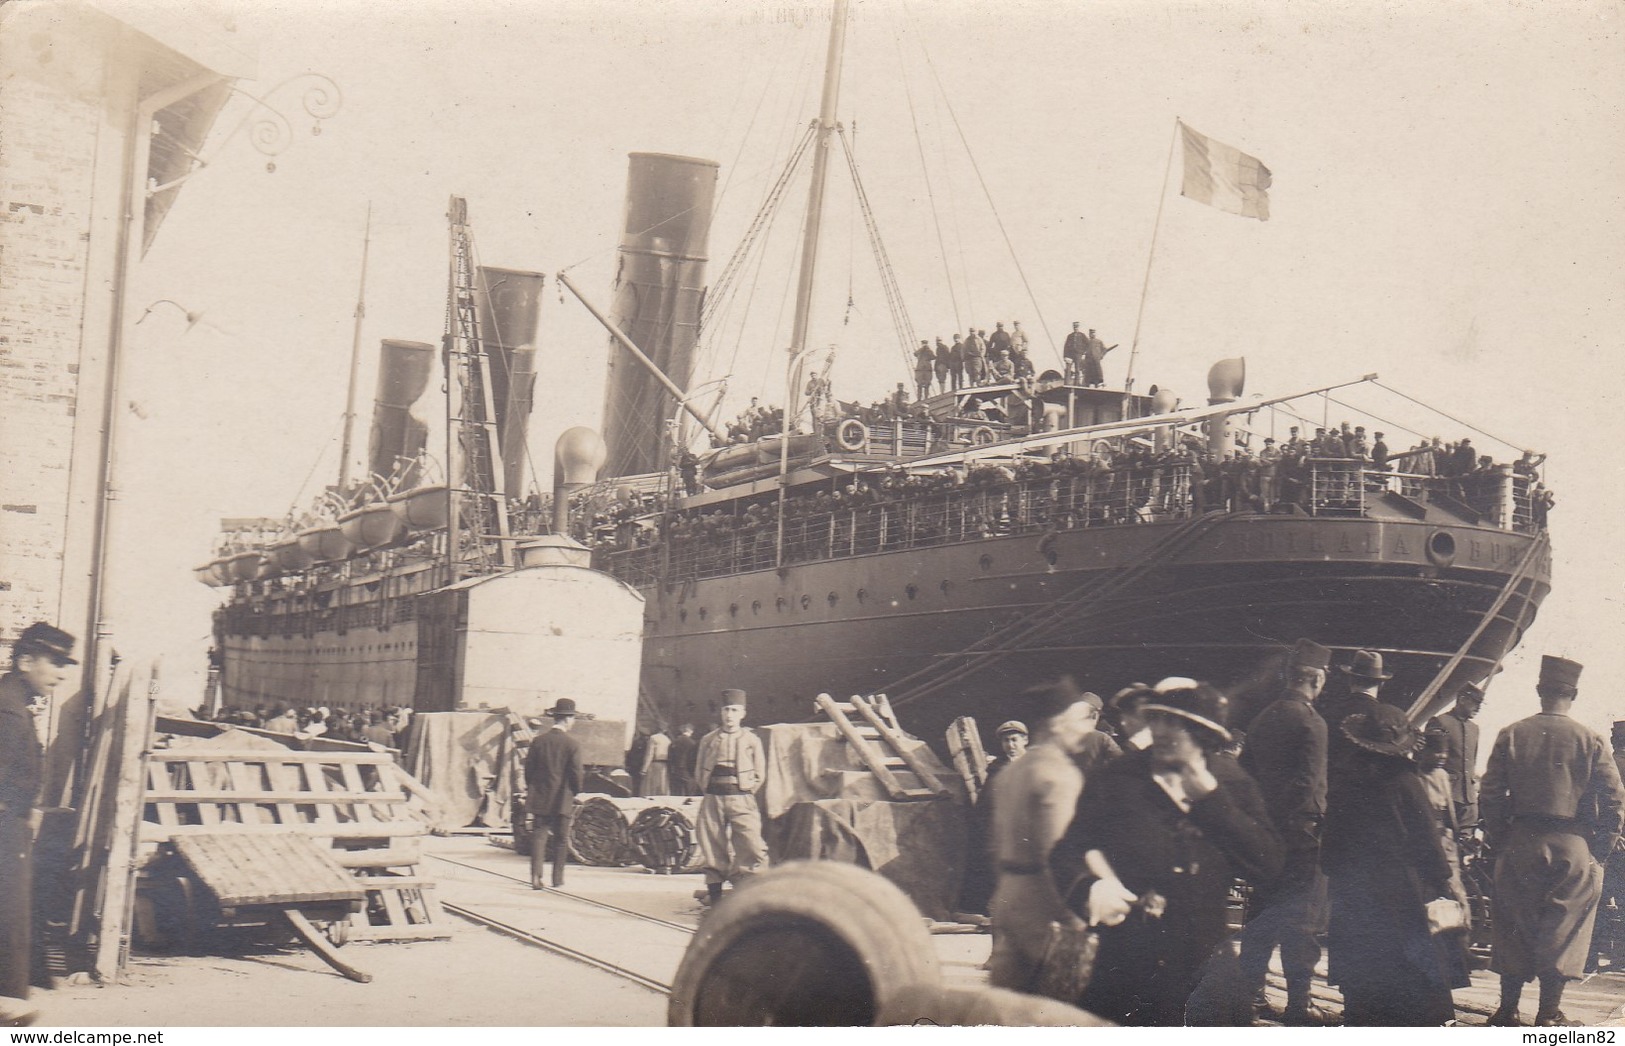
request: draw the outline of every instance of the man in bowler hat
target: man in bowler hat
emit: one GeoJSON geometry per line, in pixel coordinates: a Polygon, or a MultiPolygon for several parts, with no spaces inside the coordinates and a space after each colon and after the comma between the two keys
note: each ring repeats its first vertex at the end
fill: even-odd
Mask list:
{"type": "Polygon", "coordinates": [[[1602,868],[1625,827],[1625,788],[1603,738],[1569,717],[1583,667],[1575,661],[1543,656],[1537,688],[1542,712],[1504,728],[1495,741],[1481,786],[1480,808],[1487,837],[1496,853],[1492,969],[1501,976],[1501,1000],[1489,1023],[1495,1026],[1520,1026],[1519,1004],[1524,983],[1539,980],[1538,1027],[1575,1025],[1560,1009],[1566,981],[1581,978],[1589,954],[1594,921],[1602,887],[1602,868]]]}
{"type": "Polygon", "coordinates": [[[10,671],[0,677],[0,1026],[21,1026],[31,1024],[38,1013],[27,1002],[32,969],[32,865],[33,815],[43,778],[43,752],[30,705],[36,699],[46,697],[66,676],[67,667],[78,663],[72,656],[74,636],[41,621],[26,628],[13,646],[10,671]]]}
{"type": "Polygon", "coordinates": [[[1255,884],[1255,911],[1242,936],[1240,962],[1253,994],[1263,988],[1271,953],[1279,944],[1288,997],[1282,1023],[1299,1026],[1325,1023],[1310,999],[1311,977],[1322,952],[1316,937],[1326,925],[1326,881],[1319,868],[1321,832],[1326,812],[1328,727],[1312,704],[1325,685],[1331,651],[1312,640],[1299,639],[1284,668],[1279,696],[1253,719],[1240,762],[1256,781],[1285,851],[1284,872],[1274,881],[1255,884]]]}
{"type": "Polygon", "coordinates": [[[721,897],[725,881],[739,885],[743,880],[766,869],[769,860],[756,793],[764,781],[765,753],[757,734],[743,727],[747,696],[744,690],[728,689],[721,692],[720,727],[706,734],[700,743],[696,763],[696,779],[703,793],[696,826],[708,904],[715,904],[721,897]]]}
{"type": "Polygon", "coordinates": [[[573,699],[561,698],[543,714],[552,718],[552,727],[533,741],[525,760],[526,802],[533,824],[530,860],[532,890],[544,889],[544,865],[551,849],[552,869],[551,884],[555,889],[563,886],[576,795],[583,787],[584,767],[579,743],[568,734],[578,711],[573,699]]]}

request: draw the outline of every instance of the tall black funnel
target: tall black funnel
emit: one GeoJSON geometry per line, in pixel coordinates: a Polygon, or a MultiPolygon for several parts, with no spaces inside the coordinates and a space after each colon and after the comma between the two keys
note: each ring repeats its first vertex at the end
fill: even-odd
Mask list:
{"type": "MultiPolygon", "coordinates": [[[[426,343],[386,339],[381,342],[378,377],[368,455],[369,470],[375,478],[386,479],[392,475],[400,459],[415,459],[426,446],[428,427],[426,420],[412,411],[426,390],[437,361],[437,347],[426,343]]],[[[403,487],[412,485],[417,479],[415,471],[403,477],[403,487]]]]}
{"type": "MultiPolygon", "coordinates": [[[[703,296],[707,245],[719,165],[714,161],[656,153],[631,153],[626,213],[611,319],[679,388],[689,388],[703,296]]],[[[664,428],[679,404],[641,363],[612,340],[603,421],[607,455],[605,476],[627,476],[665,469],[668,446],[664,428]]]]}
{"type": "Polygon", "coordinates": [[[481,336],[489,361],[495,418],[504,469],[504,490],[509,496],[520,497],[528,491],[530,476],[526,447],[528,426],[534,398],[536,350],[540,340],[540,314],[545,282],[544,274],[481,265],[476,283],[481,336]]]}

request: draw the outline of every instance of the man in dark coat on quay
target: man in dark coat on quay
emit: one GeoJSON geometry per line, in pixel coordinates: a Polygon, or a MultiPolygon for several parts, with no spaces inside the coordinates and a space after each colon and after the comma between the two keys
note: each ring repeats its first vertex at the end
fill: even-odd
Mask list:
{"type": "Polygon", "coordinates": [[[1256,883],[1253,896],[1255,911],[1242,936],[1240,963],[1251,995],[1264,987],[1270,956],[1279,944],[1288,998],[1282,1022],[1292,1027],[1326,1023],[1310,1000],[1311,979],[1322,952],[1316,935],[1324,931],[1326,884],[1319,867],[1321,832],[1326,811],[1327,763],[1327,727],[1312,705],[1324,686],[1329,665],[1330,650],[1311,640],[1299,639],[1284,668],[1280,695],[1251,721],[1240,763],[1256,781],[1284,849],[1284,868],[1278,880],[1256,883]]]}
{"type": "Polygon", "coordinates": [[[1226,910],[1231,880],[1238,875],[1255,880],[1273,880],[1281,871],[1282,849],[1255,784],[1233,759],[1217,751],[1230,740],[1227,699],[1213,688],[1190,679],[1172,678],[1161,681],[1137,708],[1154,737],[1148,750],[1128,752],[1104,767],[1086,786],[1069,827],[1050,855],[1049,866],[1058,891],[1070,909],[1102,929],[1093,977],[1078,1004],[1093,1013],[1125,1025],[1176,1026],[1185,1023],[1186,1006],[1203,963],[1227,935],[1226,910]]]}
{"type": "Polygon", "coordinates": [[[1602,888],[1602,864],[1609,857],[1625,824],[1625,786],[1602,738],[1569,717],[1583,666],[1571,660],[1546,655],[1542,661],[1537,689],[1542,712],[1502,729],[1492,749],[1479,796],[1485,832],[1496,855],[1492,970],[1501,976],[1501,1001],[1489,1024],[1519,1027],[1519,1003],[1524,983],[1539,980],[1539,1005],[1534,1024],[1542,1027],[1575,1025],[1560,1009],[1566,982],[1583,976],[1602,888]]]}
{"type": "Polygon", "coordinates": [[[552,860],[551,884],[555,889],[563,886],[575,800],[583,785],[584,767],[579,743],[568,734],[578,710],[573,699],[561,698],[543,714],[553,719],[552,727],[533,741],[525,760],[526,803],[533,820],[533,829],[530,860],[532,890],[542,890],[544,866],[550,855],[552,860]]]}
{"type": "Polygon", "coordinates": [[[1342,785],[1345,775],[1343,771],[1355,748],[1340,729],[1342,722],[1352,714],[1371,714],[1381,705],[1379,694],[1381,685],[1393,676],[1385,671],[1381,652],[1362,650],[1355,652],[1350,665],[1337,665],[1334,671],[1342,677],[1342,684],[1335,692],[1329,691],[1317,701],[1316,707],[1326,724],[1328,737],[1328,800],[1332,798],[1342,785]]]}
{"type": "Polygon", "coordinates": [[[1441,1026],[1455,1018],[1451,989],[1467,985],[1464,941],[1436,938],[1430,930],[1426,906],[1435,899],[1451,897],[1451,867],[1442,849],[1432,809],[1412,757],[1420,739],[1400,709],[1382,704],[1371,712],[1351,714],[1339,727],[1350,748],[1342,770],[1345,782],[1329,799],[1322,851],[1330,895],[1329,978],[1344,994],[1344,1024],[1350,1026],[1441,1026]]]}
{"type": "Polygon", "coordinates": [[[27,1003],[32,969],[32,872],[33,814],[43,779],[43,753],[30,704],[36,699],[46,697],[66,676],[65,668],[78,663],[71,655],[75,637],[42,621],[26,628],[13,646],[11,670],[0,677],[0,1027],[31,1025],[38,1012],[27,1003]]]}

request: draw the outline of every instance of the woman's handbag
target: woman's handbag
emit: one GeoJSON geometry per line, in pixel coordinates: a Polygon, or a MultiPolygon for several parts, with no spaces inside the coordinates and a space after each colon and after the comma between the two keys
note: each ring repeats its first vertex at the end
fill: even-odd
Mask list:
{"type": "Polygon", "coordinates": [[[1093,928],[1076,921],[1067,923],[1055,922],[1049,923],[1049,938],[1031,989],[1032,993],[1075,1005],[1090,981],[1099,945],[1099,935],[1093,928]]]}
{"type": "Polygon", "coordinates": [[[1446,897],[1441,897],[1426,903],[1426,913],[1430,934],[1437,934],[1456,931],[1465,931],[1469,926],[1469,917],[1465,906],[1457,899],[1446,897]]]}

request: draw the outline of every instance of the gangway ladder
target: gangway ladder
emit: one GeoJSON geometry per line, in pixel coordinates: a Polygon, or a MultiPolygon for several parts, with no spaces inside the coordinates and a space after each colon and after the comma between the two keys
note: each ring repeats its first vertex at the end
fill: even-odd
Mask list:
{"type": "Polygon", "coordinates": [[[946,733],[946,742],[955,768],[965,785],[968,798],[974,803],[987,785],[987,759],[976,720],[971,717],[958,717],[950,724],[946,733]]]}
{"type": "Polygon", "coordinates": [[[816,705],[837,728],[894,802],[933,800],[949,797],[949,791],[919,756],[899,727],[886,696],[882,693],[871,700],[855,694],[845,703],[836,702],[828,693],[816,696],[816,705]]]}

